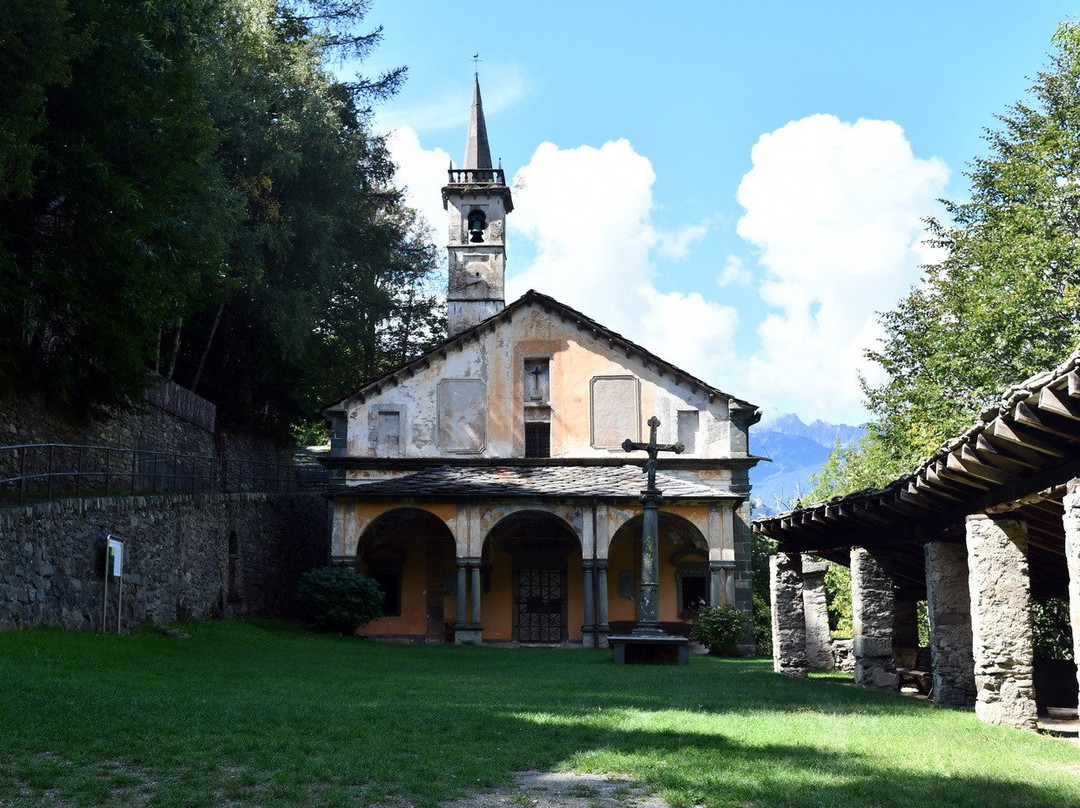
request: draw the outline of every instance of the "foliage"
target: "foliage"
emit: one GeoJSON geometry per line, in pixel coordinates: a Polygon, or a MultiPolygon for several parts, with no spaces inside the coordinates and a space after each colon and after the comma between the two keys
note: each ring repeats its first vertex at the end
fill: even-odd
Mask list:
{"type": "Polygon", "coordinates": [[[944,251],[944,259],[925,268],[921,283],[880,319],[886,334],[880,348],[867,353],[888,375],[885,383],[862,385],[872,417],[867,438],[855,452],[833,452],[837,459],[820,480],[831,495],[883,484],[907,471],[968,425],[1007,388],[1037,372],[1053,367],[1069,355],[1080,337],[1080,186],[1076,177],[1080,159],[1080,24],[1068,21],[1056,30],[1049,67],[1035,77],[1029,99],[1015,104],[999,117],[1000,127],[987,132],[988,153],[974,160],[967,174],[972,187],[968,201],[945,203],[950,220],[928,222],[932,242],[944,251]]]}
{"type": "Polygon", "coordinates": [[[922,701],[850,687],[850,675],[812,673],[805,681],[776,676],[769,661],[694,656],[686,667],[612,665],[610,652],[364,643],[253,620],[184,624],[189,639],[171,639],[153,631],[117,636],[44,629],[0,632],[0,804],[7,806],[65,805],[248,806],[437,805],[482,801],[473,791],[512,790],[517,772],[570,770],[632,779],[672,806],[785,808],[944,805],[955,807],[1080,805],[1075,745],[1034,733],[1010,732],[981,723],[971,711],[941,709],[922,701]]]}
{"type": "Polygon", "coordinates": [[[2,33],[0,76],[9,90],[0,101],[0,388],[30,381],[81,413],[138,401],[151,373],[175,380],[216,402],[222,424],[285,435],[291,423],[311,417],[317,405],[424,348],[441,314],[434,294],[419,291],[437,263],[423,222],[403,206],[385,144],[369,130],[370,104],[393,93],[405,75],[402,67],[373,78],[340,83],[327,69],[329,58],[364,55],[379,43],[381,29],[358,34],[367,0],[50,0],[18,6],[2,33]]]}
{"type": "Polygon", "coordinates": [[[745,634],[745,616],[742,612],[727,604],[701,608],[695,616],[691,631],[694,638],[708,648],[710,654],[721,656],[733,656],[736,652],[736,644],[745,634]]]}
{"type": "Polygon", "coordinates": [[[1058,598],[1049,598],[1045,600],[1032,602],[1034,655],[1039,659],[1054,660],[1074,660],[1074,648],[1068,601],[1058,598]]]}
{"type": "Polygon", "coordinates": [[[351,634],[359,627],[381,616],[382,612],[382,592],[375,581],[347,567],[329,566],[307,571],[302,576],[297,589],[297,597],[302,613],[317,629],[351,634]]]}
{"type": "Polygon", "coordinates": [[[853,637],[853,617],[851,595],[851,577],[850,568],[839,563],[831,562],[826,571],[824,578],[825,591],[830,630],[833,636],[842,637],[853,637]]]}

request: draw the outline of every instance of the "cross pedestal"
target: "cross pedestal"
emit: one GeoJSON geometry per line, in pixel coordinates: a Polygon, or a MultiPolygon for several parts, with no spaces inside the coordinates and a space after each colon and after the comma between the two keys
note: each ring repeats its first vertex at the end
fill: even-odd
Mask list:
{"type": "Polygon", "coordinates": [[[689,660],[689,642],[687,638],[667,634],[659,624],[658,510],[663,498],[655,483],[657,456],[660,451],[682,452],[684,448],[681,443],[660,446],[656,440],[659,421],[654,415],[648,422],[650,429],[650,441],[646,444],[635,442],[628,439],[621,444],[624,451],[644,450],[649,455],[644,467],[647,474],[647,487],[640,496],[644,507],[642,534],[641,578],[639,596],[637,602],[637,624],[630,634],[609,636],[608,640],[616,664],[687,664],[689,660]]]}

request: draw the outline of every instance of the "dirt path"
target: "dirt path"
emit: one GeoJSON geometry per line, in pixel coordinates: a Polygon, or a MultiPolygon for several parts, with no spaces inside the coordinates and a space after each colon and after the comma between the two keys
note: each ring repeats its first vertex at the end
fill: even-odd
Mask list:
{"type": "Polygon", "coordinates": [[[547,772],[529,771],[520,773],[511,787],[499,792],[479,793],[445,804],[444,808],[501,808],[508,806],[523,808],[669,808],[669,803],[653,795],[643,786],[628,780],[614,779],[600,775],[580,774],[568,772],[547,772]]]}

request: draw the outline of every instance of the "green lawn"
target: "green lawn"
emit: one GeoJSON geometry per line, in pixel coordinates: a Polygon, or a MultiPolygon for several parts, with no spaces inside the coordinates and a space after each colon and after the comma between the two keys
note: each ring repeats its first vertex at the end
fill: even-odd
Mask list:
{"type": "Polygon", "coordinates": [[[404,800],[427,806],[469,791],[506,785],[515,771],[568,769],[628,775],[648,784],[676,806],[897,806],[1080,806],[1080,751],[1067,741],[982,725],[970,712],[950,710],[898,696],[862,692],[838,675],[794,681],[774,675],[768,662],[695,657],[687,667],[615,667],[608,652],[472,647],[406,647],[309,633],[285,624],[224,622],[186,625],[190,639],[171,639],[152,631],[126,636],[83,634],[54,630],[0,633],[0,805],[367,806],[404,800]]]}

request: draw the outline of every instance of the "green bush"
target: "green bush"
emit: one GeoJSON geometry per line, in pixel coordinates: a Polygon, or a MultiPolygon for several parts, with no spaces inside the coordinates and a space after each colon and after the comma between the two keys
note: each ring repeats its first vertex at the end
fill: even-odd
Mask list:
{"type": "Polygon", "coordinates": [[[313,569],[303,574],[298,586],[297,597],[303,616],[313,624],[316,629],[352,634],[357,628],[381,616],[382,610],[382,594],[377,582],[346,567],[330,566],[313,569]]]}
{"type": "Polygon", "coordinates": [[[707,647],[711,655],[730,656],[736,655],[736,644],[745,632],[745,622],[743,613],[731,606],[722,604],[717,606],[704,608],[699,611],[692,627],[692,637],[707,647]]]}

